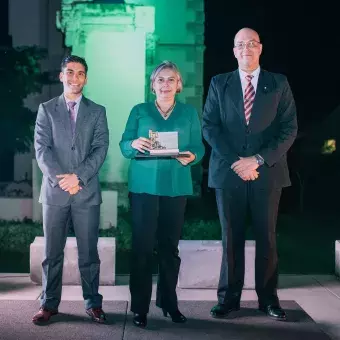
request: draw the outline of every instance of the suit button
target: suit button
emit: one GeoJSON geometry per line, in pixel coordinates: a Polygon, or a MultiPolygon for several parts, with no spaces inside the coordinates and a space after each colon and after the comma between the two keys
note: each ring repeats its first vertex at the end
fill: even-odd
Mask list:
{"type": "Polygon", "coordinates": [[[75,149],[74,145],[71,149],[73,152],[75,149]]]}
{"type": "Polygon", "coordinates": [[[246,129],[246,133],[248,136],[251,132],[250,128],[248,126],[246,129]]]}
{"type": "Polygon", "coordinates": [[[242,148],[243,150],[247,150],[249,147],[249,145],[243,145],[242,148]]]}

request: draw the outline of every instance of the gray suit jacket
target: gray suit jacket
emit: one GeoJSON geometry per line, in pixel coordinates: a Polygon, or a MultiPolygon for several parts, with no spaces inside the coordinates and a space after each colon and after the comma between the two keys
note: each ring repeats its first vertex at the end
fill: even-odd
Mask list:
{"type": "Polygon", "coordinates": [[[36,120],[34,142],[37,162],[43,174],[42,184],[39,202],[46,204],[62,206],[70,204],[71,202],[86,205],[99,205],[102,201],[98,173],[105,159],[109,144],[109,134],[105,108],[84,97],[81,100],[77,116],[75,135],[72,138],[70,119],[65,100],[63,94],[45,103],[40,104],[36,120]],[[79,176],[83,184],[83,189],[73,196],[61,189],[58,185],[57,174],[74,173],[79,176]]]}

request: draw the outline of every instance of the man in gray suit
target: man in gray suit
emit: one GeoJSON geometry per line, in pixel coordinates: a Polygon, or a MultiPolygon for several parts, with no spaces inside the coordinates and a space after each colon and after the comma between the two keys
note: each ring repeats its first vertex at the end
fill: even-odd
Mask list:
{"type": "Polygon", "coordinates": [[[98,293],[100,262],[97,247],[100,215],[101,193],[98,173],[105,159],[109,144],[109,134],[105,108],[84,97],[81,92],[87,81],[87,65],[85,59],[75,56],[68,56],[62,61],[60,77],[64,90],[62,95],[40,105],[36,121],[34,142],[37,162],[43,174],[40,201],[43,205],[43,225],[45,240],[45,252],[42,264],[43,290],[41,297],[41,306],[38,312],[33,316],[33,323],[39,324],[48,322],[52,316],[58,313],[58,308],[61,298],[64,251],[68,230],[68,221],[72,220],[78,248],[78,261],[86,312],[96,322],[103,323],[106,318],[102,308],[102,296],[98,293]]]}

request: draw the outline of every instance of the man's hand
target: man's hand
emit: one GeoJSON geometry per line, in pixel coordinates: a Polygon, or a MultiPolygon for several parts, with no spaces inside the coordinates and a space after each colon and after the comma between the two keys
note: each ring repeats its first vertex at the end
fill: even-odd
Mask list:
{"type": "Polygon", "coordinates": [[[184,151],[186,152],[182,152],[190,155],[190,157],[184,157],[180,156],[176,157],[176,158],[181,164],[185,166],[189,164],[190,163],[195,160],[196,156],[194,154],[189,151],[184,151]]]}
{"type": "Polygon", "coordinates": [[[255,170],[248,170],[243,172],[237,175],[243,180],[246,181],[252,180],[253,181],[257,179],[260,173],[255,170]]]}
{"type": "Polygon", "coordinates": [[[77,194],[81,189],[82,191],[82,187],[78,185],[74,187],[68,190],[68,192],[71,194],[69,195],[73,195],[77,194]]]}
{"type": "Polygon", "coordinates": [[[62,179],[59,181],[59,185],[62,190],[67,191],[79,185],[79,181],[77,175],[73,174],[61,174],[56,176],[57,178],[62,179]]]}
{"type": "Polygon", "coordinates": [[[253,156],[249,157],[244,157],[246,158],[240,157],[240,160],[237,161],[232,164],[231,167],[232,170],[239,175],[245,172],[256,170],[259,166],[255,157],[256,156],[253,156]]]}
{"type": "Polygon", "coordinates": [[[151,148],[151,143],[150,139],[142,137],[138,137],[140,138],[134,140],[131,144],[132,148],[133,148],[143,153],[145,153],[145,151],[149,151],[151,148]]]}

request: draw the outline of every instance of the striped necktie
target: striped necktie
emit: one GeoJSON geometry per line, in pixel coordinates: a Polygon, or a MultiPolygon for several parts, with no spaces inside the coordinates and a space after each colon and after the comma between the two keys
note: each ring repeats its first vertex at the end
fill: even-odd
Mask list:
{"type": "Polygon", "coordinates": [[[251,81],[253,77],[252,75],[248,75],[245,77],[248,82],[245,89],[244,96],[244,108],[246,124],[248,125],[250,120],[251,112],[255,97],[255,91],[254,87],[251,82],[251,81]]]}

